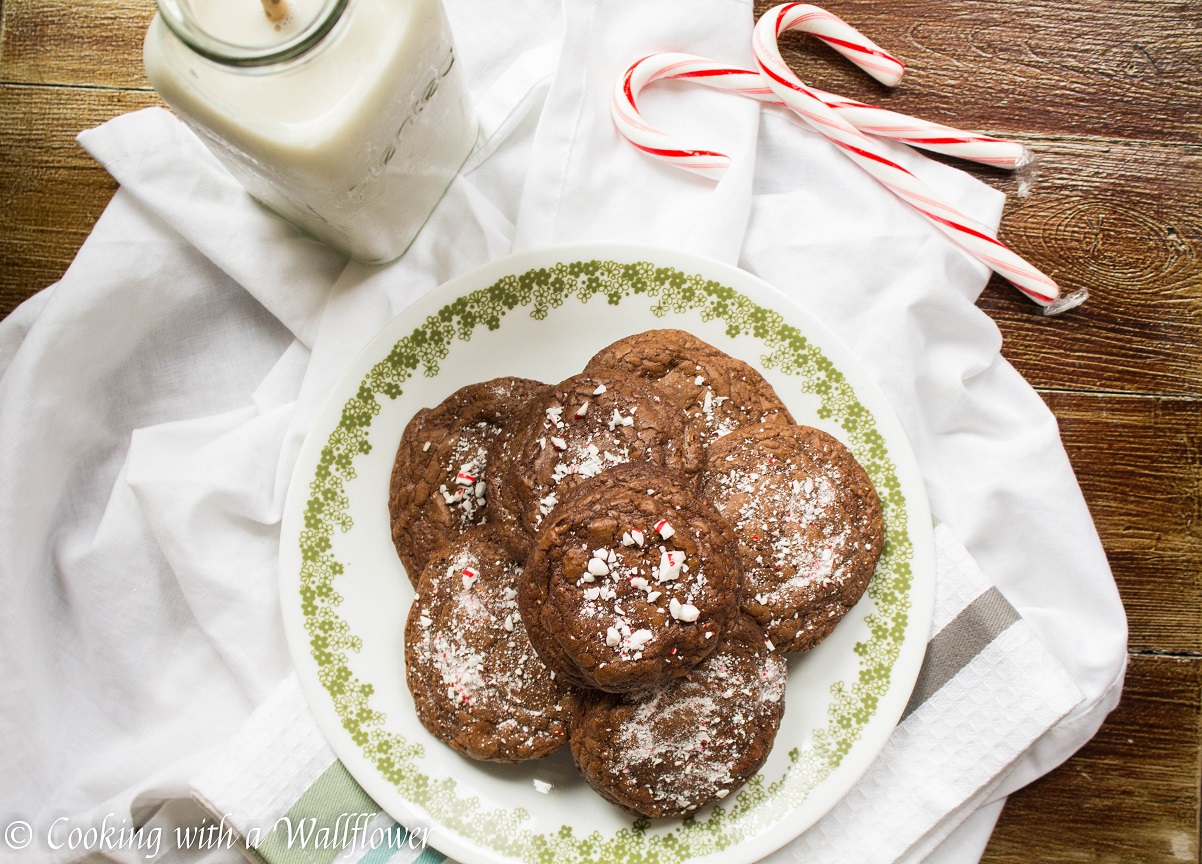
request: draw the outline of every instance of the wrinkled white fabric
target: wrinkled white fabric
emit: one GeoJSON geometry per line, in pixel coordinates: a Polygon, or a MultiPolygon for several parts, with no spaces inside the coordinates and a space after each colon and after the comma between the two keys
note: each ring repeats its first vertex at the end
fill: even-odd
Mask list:
{"type": "MultiPolygon", "coordinates": [[[[657,124],[727,150],[736,161],[719,185],[647,160],[620,141],[608,119],[609,89],[625,63],[654,50],[686,50],[746,64],[753,16],[748,2],[520,0],[501,5],[445,0],[485,138],[405,257],[384,269],[352,265],[251,202],[189,132],[163,110],[140,111],[84,134],[80,142],[122,185],[64,278],[0,324],[0,817],[28,819],[42,835],[57,816],[82,825],[111,813],[168,825],[201,818],[186,799],[188,778],[285,676],[290,668],[277,611],[276,548],[281,510],[295,455],[315,412],[345,364],[389,318],[445,280],[516,249],[572,240],[641,240],[735,262],[795,296],[843,337],[885,389],[915,447],[934,508],[1069,673],[1085,699],[996,781],[992,801],[1051,768],[1085,742],[1118,699],[1125,657],[1125,620],[1099,543],[1046,406],[1000,355],[997,327],[972,305],[988,274],[810,131],[754,103],[679,85],[650,88],[641,104],[657,124]]],[[[1003,197],[959,172],[897,147],[897,157],[981,222],[997,224],[1003,197]]],[[[998,808],[992,806],[950,835],[939,861],[976,861],[998,808]]],[[[949,813],[948,831],[970,816],[981,800],[949,813]]]]}

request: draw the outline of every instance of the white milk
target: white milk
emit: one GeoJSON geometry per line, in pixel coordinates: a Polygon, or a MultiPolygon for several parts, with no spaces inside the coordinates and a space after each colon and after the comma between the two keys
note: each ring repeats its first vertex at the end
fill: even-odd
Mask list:
{"type": "Polygon", "coordinates": [[[188,124],[252,195],[292,222],[359,260],[375,263],[392,260],[405,251],[476,142],[476,124],[439,0],[350,0],[332,30],[300,58],[253,67],[236,67],[227,60],[293,40],[323,20],[339,0],[288,0],[290,15],[281,27],[271,23],[258,0],[191,0],[190,22],[229,45],[217,45],[223,60],[208,59],[183,42],[164,22],[165,3],[152,22],[143,46],[147,77],[166,103],[188,124]]]}

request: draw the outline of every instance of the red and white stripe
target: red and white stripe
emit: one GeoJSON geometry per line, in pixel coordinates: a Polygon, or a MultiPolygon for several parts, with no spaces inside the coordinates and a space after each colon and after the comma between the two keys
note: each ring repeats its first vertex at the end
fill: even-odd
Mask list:
{"type": "MultiPolygon", "coordinates": [[[[713,166],[714,157],[720,157],[730,164],[725,154],[687,149],[647,124],[639,112],[636,100],[642,89],[657,80],[682,80],[756,99],[775,106],[788,107],[776,95],[757,71],[738,68],[699,56],[682,53],[661,53],[644,57],[630,66],[615,90],[613,102],[614,120],[622,134],[646,152],[686,169],[695,170],[697,153],[708,154],[705,176],[719,176],[722,168],[713,166]],[[688,154],[689,160],[681,160],[681,154],[688,154]]],[[[813,93],[860,131],[946,155],[1004,168],[1021,168],[1033,161],[1030,152],[1021,144],[930,122],[812,88],[813,93]]]]}
{"type": "Polygon", "coordinates": [[[862,133],[887,138],[915,147],[983,164],[1012,169],[1025,167],[1034,160],[1030,152],[1023,144],[977,133],[968,132],[940,124],[923,120],[812,88],[812,92],[840,116],[862,133]]]}
{"type": "MultiPolygon", "coordinates": [[[[1031,155],[1024,145],[921,120],[814,89],[814,93],[852,125],[862,132],[888,138],[917,147],[977,162],[1011,168],[1021,167],[1031,162],[1031,155]]],[[[819,38],[868,74],[887,86],[896,86],[905,71],[901,62],[836,15],[810,4],[791,2],[768,13],[783,15],[788,25],[777,31],[800,30],[819,38]]]]}
{"type": "Polygon", "coordinates": [[[986,229],[945,203],[924,183],[907,169],[897,163],[872,139],[857,129],[796,77],[782,59],[777,42],[779,35],[813,14],[814,7],[804,4],[784,4],[766,12],[757,23],[753,34],[753,50],[759,69],[778,98],[842,151],[845,155],[924,216],[957,244],[1015,285],[1025,295],[1045,308],[1045,314],[1054,314],[1083,302],[1084,296],[1074,295],[1063,298],[1055,282],[987,233],[986,229]]]}
{"type": "MultiPolygon", "coordinates": [[[[697,66],[696,75],[704,77],[707,73],[700,67],[711,62],[702,58],[684,54],[658,54],[651,55],[633,63],[615,85],[611,106],[611,114],[620,133],[634,146],[653,157],[714,180],[720,179],[732,161],[726,154],[711,150],[684,147],[663,132],[645,123],[639,111],[636,99],[644,86],[658,79],[690,77],[690,70],[697,66]]],[[[716,76],[709,86],[738,91],[736,77],[716,76]]],[[[759,74],[747,73],[757,80],[759,74]]],[[[733,72],[745,72],[745,70],[727,70],[733,72]]]]}
{"type": "Polygon", "coordinates": [[[818,7],[804,3],[789,3],[774,9],[762,17],[767,18],[780,12],[786,14],[790,23],[785,29],[802,31],[810,34],[821,40],[880,82],[891,87],[897,84],[904,73],[904,67],[901,62],[836,15],[818,7]]]}

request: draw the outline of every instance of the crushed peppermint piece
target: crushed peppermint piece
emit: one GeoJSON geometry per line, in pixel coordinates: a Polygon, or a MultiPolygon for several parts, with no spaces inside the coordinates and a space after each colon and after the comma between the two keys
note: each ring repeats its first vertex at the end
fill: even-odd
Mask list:
{"type": "Polygon", "coordinates": [[[679,577],[685,557],[684,552],[677,550],[663,550],[661,556],[657,576],[659,582],[673,581],[679,577]]]}
{"type": "Polygon", "coordinates": [[[517,590],[511,587],[506,587],[503,592],[503,596],[506,601],[511,601],[517,598],[517,590]]]}
{"type": "Polygon", "coordinates": [[[607,628],[606,641],[606,645],[609,647],[617,646],[621,641],[621,634],[616,627],[611,626],[607,628]]]}
{"type": "Polygon", "coordinates": [[[765,643],[767,647],[770,652],[775,650],[775,646],[771,640],[765,637],[765,643]]]}
{"type": "Polygon", "coordinates": [[[566,441],[560,437],[551,437],[550,442],[555,449],[562,451],[567,449],[566,441]]]}
{"type": "Polygon", "coordinates": [[[588,573],[594,576],[603,576],[609,574],[610,569],[607,563],[599,558],[594,557],[589,560],[587,567],[588,573]]]}
{"type": "Polygon", "coordinates": [[[715,797],[719,799],[723,799],[729,795],[730,789],[720,789],[715,793],[715,797]]]}
{"type": "Polygon", "coordinates": [[[607,388],[603,383],[597,385],[597,388],[593,391],[593,395],[601,395],[605,393],[607,388]]]}
{"type": "Polygon", "coordinates": [[[507,616],[502,625],[504,629],[508,632],[513,632],[514,628],[514,617],[511,613],[511,615],[507,616]]]}
{"type": "Polygon", "coordinates": [[[647,599],[649,603],[654,603],[661,595],[662,597],[662,592],[658,591],[652,591],[647,594],[647,599]]]}
{"type": "Polygon", "coordinates": [[[422,628],[429,628],[432,624],[432,619],[423,613],[419,618],[419,622],[422,628]]]}
{"type": "Polygon", "coordinates": [[[578,419],[583,417],[586,415],[589,405],[589,400],[585,400],[581,405],[576,411],[574,416],[578,419]]]}
{"type": "Polygon", "coordinates": [[[644,544],[644,533],[637,529],[633,529],[628,533],[636,546],[642,548],[644,544]]]}
{"type": "Polygon", "coordinates": [[[673,618],[681,621],[690,622],[696,621],[699,616],[699,609],[692,604],[685,603],[681,604],[677,598],[671,598],[669,605],[669,611],[673,618]]]}
{"type": "Polygon", "coordinates": [[[430,441],[426,441],[423,446],[422,451],[423,452],[428,452],[431,446],[431,442],[430,441]]]}
{"type": "Polygon", "coordinates": [[[634,650],[640,649],[644,646],[652,639],[653,635],[652,631],[648,629],[640,629],[631,633],[627,641],[628,647],[634,650]]]}
{"type": "Polygon", "coordinates": [[[468,487],[474,487],[477,481],[476,477],[461,470],[456,477],[456,483],[461,486],[468,487]]]}
{"type": "Polygon", "coordinates": [[[587,600],[594,601],[598,599],[600,594],[600,587],[591,587],[593,588],[586,589],[584,593],[587,600]]]}
{"type": "Polygon", "coordinates": [[[654,525],[655,529],[664,540],[668,539],[676,533],[670,524],[665,520],[660,520],[654,525]]]}
{"type": "MultiPolygon", "coordinates": [[[[613,431],[620,426],[626,427],[633,426],[634,420],[632,416],[623,417],[618,409],[614,409],[612,417],[608,423],[608,428],[613,431]]],[[[630,412],[633,415],[634,409],[630,412]]]]}
{"type": "Polygon", "coordinates": [[[646,578],[639,576],[635,576],[630,579],[630,584],[634,587],[645,591],[649,589],[649,583],[646,578]]]}
{"type": "Polygon", "coordinates": [[[694,384],[697,386],[702,386],[705,382],[705,377],[698,375],[694,380],[694,384]]]}
{"type": "Polygon", "coordinates": [[[462,569],[462,582],[464,590],[470,590],[479,579],[478,571],[470,567],[462,569]]]}

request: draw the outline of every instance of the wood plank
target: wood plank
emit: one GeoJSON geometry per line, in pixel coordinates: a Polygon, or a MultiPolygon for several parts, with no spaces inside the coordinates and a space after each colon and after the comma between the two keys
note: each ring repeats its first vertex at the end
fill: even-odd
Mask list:
{"type": "MultiPolygon", "coordinates": [[[[1202,209],[1202,147],[1124,142],[1028,140],[1039,156],[1041,175],[1028,198],[1009,198],[999,236],[1020,254],[1057,280],[1066,292],[1086,288],[1092,297],[1085,305],[1058,318],[1043,318],[1037,307],[996,276],[982,297],[981,306],[998,322],[1005,340],[1004,354],[1036,386],[1086,390],[1202,395],[1202,209]]],[[[1013,194],[1014,182],[980,170],[971,171],[1004,190],[1013,194]]]]}
{"type": "Polygon", "coordinates": [[[74,140],[76,133],[124,113],[158,102],[155,93],[94,89],[0,86],[0,318],[27,297],[60,278],[116,189],[116,183],[74,140]]]}
{"type": "Polygon", "coordinates": [[[1129,620],[1131,650],[1202,653],[1202,494],[1202,404],[1199,400],[1047,393],[1043,397],[1057,417],[1065,447],[1072,462],[1110,562],[1129,620]]]}
{"type": "Polygon", "coordinates": [[[60,0],[3,0],[3,35],[0,41],[0,81],[14,83],[59,84],[137,88],[149,88],[142,69],[141,54],[143,38],[155,9],[153,2],[132,2],[128,0],[89,0],[85,3],[65,3],[60,0]]]}
{"type": "Polygon", "coordinates": [[[1139,862],[1143,864],[1176,864],[1199,861],[1199,790],[1202,774],[1198,768],[1202,757],[1202,705],[1198,696],[1202,683],[1202,658],[1131,657],[1123,700],[1092,741],[1061,767],[1010,797],[983,858],[984,864],[1068,864],[1074,862],[1139,862]]]}
{"type": "MultiPolygon", "coordinates": [[[[1202,83],[1195,71],[1202,66],[1202,4],[1161,0],[1061,0],[1019,4],[1010,0],[891,0],[831,0],[818,4],[848,21],[907,65],[907,74],[893,92],[880,85],[813,38],[799,33],[786,34],[781,43],[787,59],[804,81],[837,93],[963,128],[1006,133],[1020,132],[1106,138],[1118,137],[1198,143],[1202,138],[1195,108],[1202,103],[1202,83]]],[[[775,4],[769,0],[756,0],[757,16],[775,4]]]]}

